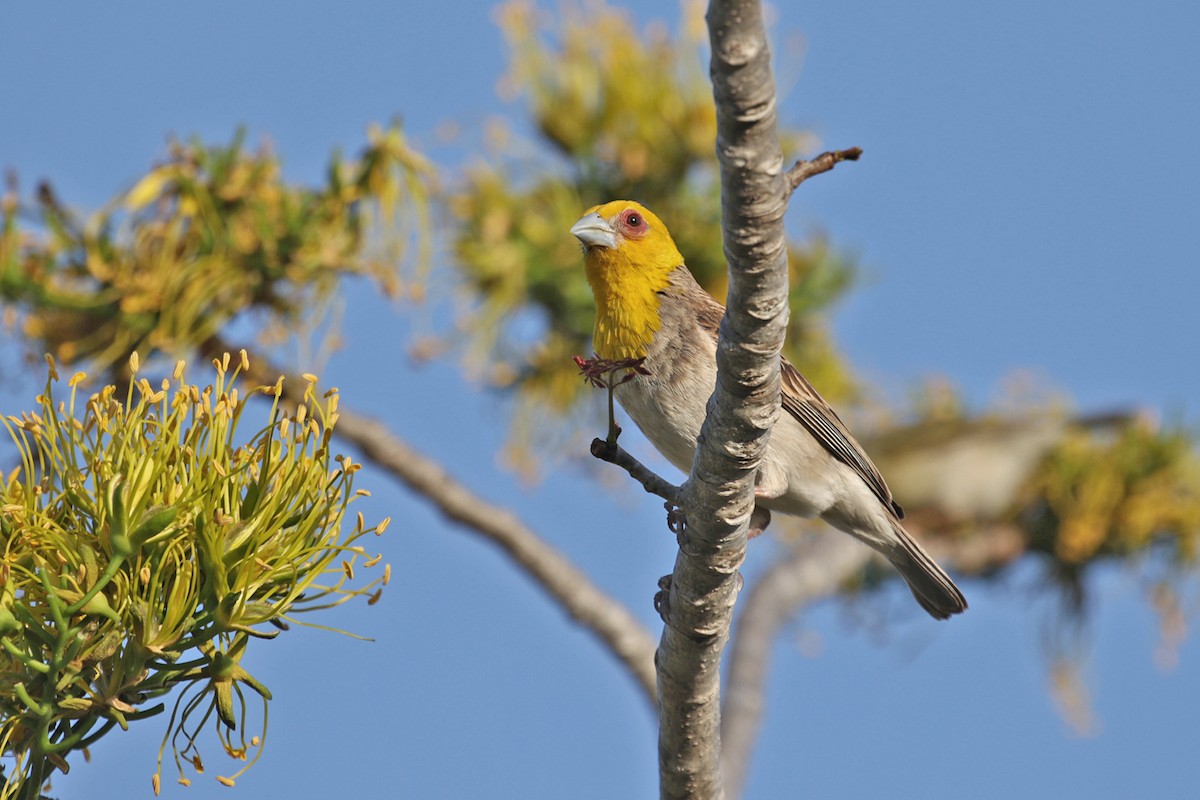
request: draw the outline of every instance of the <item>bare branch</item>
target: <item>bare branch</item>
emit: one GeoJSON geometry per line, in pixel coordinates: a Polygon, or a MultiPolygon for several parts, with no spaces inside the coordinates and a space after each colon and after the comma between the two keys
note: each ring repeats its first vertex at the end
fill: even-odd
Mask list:
{"type": "Polygon", "coordinates": [[[721,765],[727,793],[732,797],[739,796],[743,787],[765,708],[767,674],[772,647],[780,631],[798,610],[818,598],[833,594],[848,579],[864,567],[874,555],[870,549],[849,537],[830,532],[806,536],[790,553],[775,563],[754,585],[742,605],[728,661],[721,733],[722,739],[721,765]]]}
{"type": "Polygon", "coordinates": [[[828,151],[808,161],[798,160],[785,174],[789,187],[789,192],[793,191],[806,180],[814,176],[832,170],[839,163],[843,161],[857,161],[863,153],[862,149],[858,147],[854,147],[839,151],[828,151]]]}
{"type": "MultiPolygon", "coordinates": [[[[876,556],[866,547],[846,536],[817,534],[806,538],[776,563],[755,584],[742,605],[728,660],[722,724],[722,768],[727,792],[736,798],[744,784],[766,704],[766,681],[772,647],[780,631],[801,608],[835,594],[876,556]]],[[[1025,536],[1013,525],[998,524],[981,527],[969,536],[950,539],[943,537],[922,539],[932,555],[962,574],[986,575],[1019,559],[1026,551],[1025,536]]],[[[909,528],[920,536],[920,525],[913,523],[909,528]]]]}
{"type": "Polygon", "coordinates": [[[652,703],[656,701],[656,682],[654,666],[655,644],[649,633],[623,605],[598,587],[560,552],[531,530],[507,508],[488,503],[451,477],[440,465],[414,450],[377,421],[351,414],[343,408],[334,431],[336,435],[355,444],[372,463],[385,469],[419,495],[430,501],[449,519],[462,525],[495,544],[537,584],[559,603],[572,619],[587,628],[610,650],[632,675],[652,703]]]}
{"type": "Polygon", "coordinates": [[[595,438],[591,444],[590,451],[594,457],[625,469],[629,475],[639,482],[647,492],[659,496],[672,506],[679,506],[680,488],[662,478],[644,465],[615,442],[611,443],[603,439],[595,438]]]}
{"type": "Polygon", "coordinates": [[[711,0],[707,15],[712,55],[711,68],[718,122],[717,151],[721,167],[724,242],[731,273],[726,315],[719,330],[717,386],[700,436],[690,479],[682,489],[687,524],[661,611],[665,622],[657,659],[660,703],[660,795],[665,798],[723,798],[719,765],[720,660],[740,583],[738,571],[744,557],[748,524],[754,506],[753,481],[780,406],[779,364],[787,321],[787,268],[783,221],[788,193],[776,131],[774,83],[759,0],[711,0]]]}
{"type": "MultiPolygon", "coordinates": [[[[649,631],[620,602],[603,591],[554,547],[536,534],[507,508],[489,503],[453,478],[437,462],[418,452],[377,421],[351,412],[342,406],[333,432],[338,438],[359,448],[364,459],[383,469],[420,496],[432,503],[444,516],[496,545],[578,623],[587,628],[624,666],[652,704],[657,702],[656,678],[654,665],[655,643],[649,631]]],[[[267,385],[273,384],[282,371],[272,368],[265,358],[250,357],[255,379],[267,385]]],[[[284,381],[285,400],[294,403],[300,400],[304,380],[296,377],[284,381]]],[[[208,357],[237,350],[214,338],[201,349],[208,357]]]]}

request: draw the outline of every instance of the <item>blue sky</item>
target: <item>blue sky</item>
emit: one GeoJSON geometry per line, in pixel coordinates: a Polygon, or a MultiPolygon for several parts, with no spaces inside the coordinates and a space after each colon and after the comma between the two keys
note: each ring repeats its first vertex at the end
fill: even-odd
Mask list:
{"type": "MultiPolygon", "coordinates": [[[[772,24],[782,61],[781,117],[814,129],[827,147],[862,146],[864,159],[804,185],[788,216],[796,232],[819,226],[860,256],[868,277],[833,317],[838,340],[863,375],[898,399],[924,375],[948,374],[980,405],[997,396],[1008,376],[1027,369],[1089,411],[1136,405],[1195,421],[1200,375],[1197,365],[1200,233],[1199,6],[1181,2],[844,2],[776,5],[772,24]]],[[[211,779],[225,768],[212,740],[206,749],[209,772],[184,791],[165,776],[167,797],[360,796],[580,798],[645,797],[656,794],[655,723],[622,671],[488,546],[444,524],[418,501],[368,471],[361,482],[375,493],[363,512],[396,519],[382,545],[396,577],[380,605],[336,615],[336,623],[377,638],[370,644],[299,629],[260,649],[249,667],[275,691],[267,753],[233,791],[211,779]]],[[[881,634],[852,623],[844,607],[832,604],[808,611],[777,646],[766,725],[748,788],[750,797],[1193,797],[1199,647],[1189,638],[1173,672],[1155,667],[1156,623],[1136,574],[1112,569],[1099,574],[1083,667],[1101,726],[1091,738],[1073,735],[1052,708],[1039,642],[1050,606],[1029,563],[1000,584],[965,583],[972,611],[948,624],[927,621],[899,588],[884,600],[891,621],[881,634]],[[796,642],[817,638],[820,654],[804,655],[796,642]]],[[[10,4],[0,17],[0,166],[18,170],[25,188],[47,177],[70,205],[92,208],[127,186],[158,156],[171,133],[226,142],[239,124],[272,141],[295,180],[317,180],[332,148],[358,149],[366,124],[402,117],[409,135],[449,166],[463,153],[437,147],[436,127],[448,119],[473,127],[493,113],[520,114],[495,97],[505,53],[487,2],[398,2],[10,4]]],[[[600,489],[588,474],[567,464],[531,488],[496,466],[506,413],[445,363],[414,369],[404,357],[406,313],[357,286],[348,291],[347,349],[323,372],[349,405],[381,418],[489,499],[507,503],[657,630],[650,598],[674,557],[658,504],[632,488],[600,489]]],[[[146,797],[163,722],[150,720],[106,739],[55,788],[62,797],[146,797]]],[[[29,405],[34,390],[6,380],[0,391],[5,411],[29,405]]],[[[638,19],[677,19],[674,2],[642,2],[638,19]]],[[[753,547],[746,572],[760,571],[772,553],[767,541],[753,547]]]]}

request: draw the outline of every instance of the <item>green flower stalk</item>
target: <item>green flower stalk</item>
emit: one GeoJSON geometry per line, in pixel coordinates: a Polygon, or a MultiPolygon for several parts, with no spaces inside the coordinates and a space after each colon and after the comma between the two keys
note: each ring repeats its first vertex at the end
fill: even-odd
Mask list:
{"type": "Polygon", "coordinates": [[[379,567],[356,542],[369,533],[382,534],[389,520],[368,528],[361,514],[347,517],[349,502],[366,492],[351,487],[360,465],[330,452],[330,439],[338,414],[336,389],[318,395],[315,377],[306,375],[305,401],[293,410],[281,407],[282,382],[256,389],[272,399],[268,423],[249,436],[238,432],[248,401],[237,380],[250,367],[244,350],[232,368],[230,355],[214,362],[216,380],[205,388],[185,382],[183,361],[157,389],[141,377],[136,352],[129,361],[131,380],[122,399],[112,385],[83,398],[83,372],[71,377],[65,402],[53,396],[59,381],[54,360],[36,410],[2,420],[17,447],[19,464],[0,484],[0,748],[5,780],[0,798],[37,798],[54,768],[67,771],[69,758],[114,728],[164,711],[162,699],[180,685],[152,782],[157,794],[167,743],[185,785],[184,762],[201,771],[198,737],[211,722],[227,755],[246,763],[234,775],[217,778],[228,786],[261,755],[270,691],[239,665],[251,640],[271,639],[304,612],[328,608],[360,595],[374,604],[390,572],[385,565],[373,582],[355,581],[356,566],[379,567]],[[247,695],[262,700],[262,736],[246,735],[247,695]]]}

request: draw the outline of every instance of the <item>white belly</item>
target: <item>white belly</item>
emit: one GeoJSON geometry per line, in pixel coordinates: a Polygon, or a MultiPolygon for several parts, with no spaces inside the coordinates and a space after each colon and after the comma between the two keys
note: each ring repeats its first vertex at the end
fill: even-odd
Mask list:
{"type": "Polygon", "coordinates": [[[697,440],[704,417],[705,403],[712,390],[712,386],[707,387],[707,394],[702,387],[694,387],[704,398],[698,401],[685,391],[664,382],[660,383],[653,375],[639,375],[631,381],[616,387],[616,398],[622,407],[658,452],[683,473],[690,473],[697,440]]]}
{"type": "MultiPolygon", "coordinates": [[[[810,517],[823,514],[858,489],[868,491],[864,483],[846,466],[834,458],[793,418],[781,411],[756,483],[773,498],[759,501],[768,508],[796,516],[810,517]]],[[[687,387],[655,382],[655,376],[640,376],[616,389],[616,399],[657,451],[685,475],[690,472],[712,385],[687,387]]]]}

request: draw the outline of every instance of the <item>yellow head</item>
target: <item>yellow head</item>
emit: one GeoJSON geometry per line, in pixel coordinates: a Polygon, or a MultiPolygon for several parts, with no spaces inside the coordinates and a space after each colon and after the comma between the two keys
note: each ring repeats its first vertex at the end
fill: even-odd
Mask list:
{"type": "Polygon", "coordinates": [[[644,357],[655,333],[661,326],[658,293],[667,287],[670,273],[683,264],[683,259],[665,226],[658,217],[643,206],[633,201],[614,201],[589,209],[570,231],[583,243],[585,271],[597,305],[594,344],[597,354],[604,358],[615,359],[644,357]]]}

